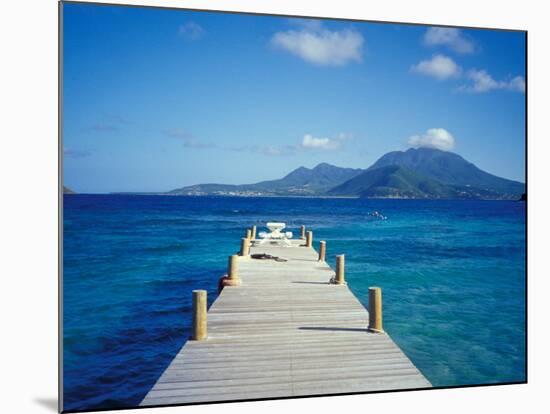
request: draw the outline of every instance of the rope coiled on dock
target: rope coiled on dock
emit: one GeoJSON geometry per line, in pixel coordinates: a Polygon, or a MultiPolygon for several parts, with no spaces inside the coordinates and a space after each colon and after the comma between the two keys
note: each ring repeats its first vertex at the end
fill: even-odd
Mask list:
{"type": "Polygon", "coordinates": [[[282,258],[265,253],[262,253],[258,254],[253,254],[252,253],[251,258],[255,259],[266,260],[274,260],[278,262],[286,262],[289,260],[282,258]]]}

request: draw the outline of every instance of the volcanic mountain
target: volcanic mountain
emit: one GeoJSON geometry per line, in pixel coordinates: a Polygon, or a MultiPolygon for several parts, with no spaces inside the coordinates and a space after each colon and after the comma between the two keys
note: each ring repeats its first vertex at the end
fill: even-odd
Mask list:
{"type": "Polygon", "coordinates": [[[457,154],[435,149],[425,148],[411,149],[404,151],[396,151],[385,154],[363,173],[328,191],[329,195],[353,195],[361,197],[432,198],[440,198],[517,199],[525,190],[525,184],[492,175],[480,169],[457,154]]]}

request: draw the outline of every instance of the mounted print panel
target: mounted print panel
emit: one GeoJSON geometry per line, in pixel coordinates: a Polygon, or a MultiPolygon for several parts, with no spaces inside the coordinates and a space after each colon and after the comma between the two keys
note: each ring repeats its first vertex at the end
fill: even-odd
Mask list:
{"type": "Polygon", "coordinates": [[[62,196],[61,337],[61,407],[64,412],[143,407],[519,383],[526,381],[526,31],[396,23],[84,3],[60,3],[62,196]]]}

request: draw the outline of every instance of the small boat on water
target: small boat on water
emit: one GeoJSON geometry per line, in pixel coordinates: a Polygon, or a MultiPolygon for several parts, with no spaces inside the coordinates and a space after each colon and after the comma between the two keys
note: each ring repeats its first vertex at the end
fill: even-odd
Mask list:
{"type": "Polygon", "coordinates": [[[369,216],[382,220],[387,220],[387,216],[382,215],[382,214],[377,211],[375,211],[370,213],[369,212],[369,216]]]}

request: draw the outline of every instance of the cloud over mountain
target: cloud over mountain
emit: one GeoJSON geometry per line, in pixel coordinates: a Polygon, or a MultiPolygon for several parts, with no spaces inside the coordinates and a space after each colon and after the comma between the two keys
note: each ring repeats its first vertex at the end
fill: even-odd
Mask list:
{"type": "Polygon", "coordinates": [[[433,128],[427,130],[424,134],[411,136],[408,140],[408,145],[414,148],[430,148],[437,149],[445,151],[449,151],[453,149],[455,145],[455,140],[452,134],[446,130],[442,128],[433,128]]]}

